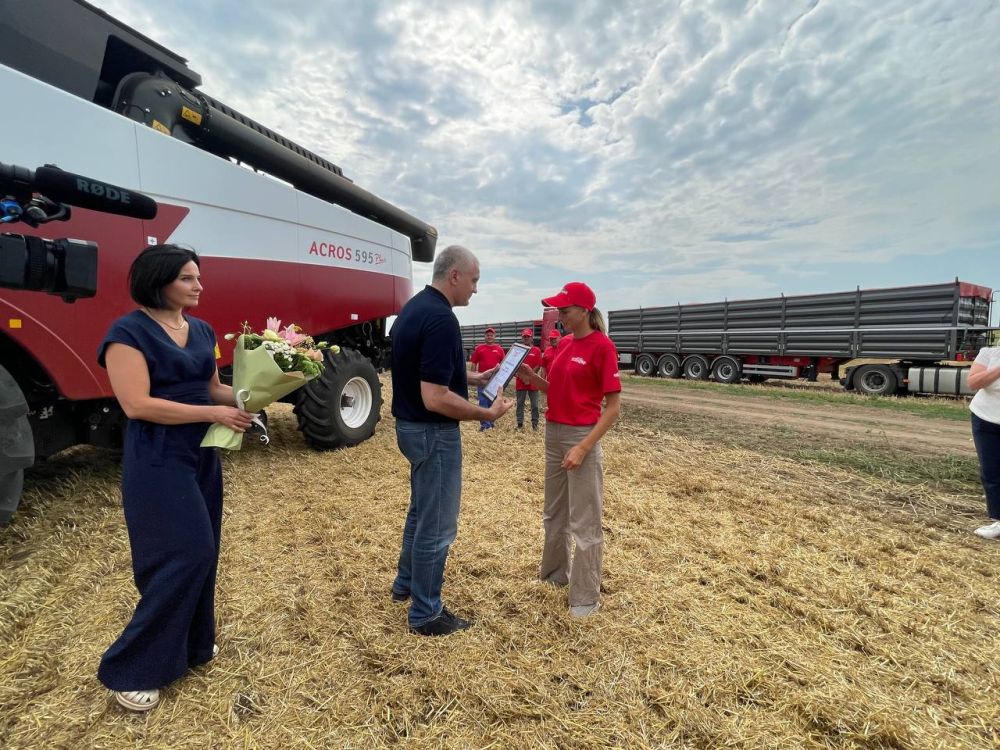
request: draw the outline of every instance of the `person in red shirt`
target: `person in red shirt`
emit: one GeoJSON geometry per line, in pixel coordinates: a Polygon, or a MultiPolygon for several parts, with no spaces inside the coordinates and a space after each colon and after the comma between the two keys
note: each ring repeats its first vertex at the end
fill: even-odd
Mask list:
{"type": "MultiPolygon", "coordinates": [[[[545,378],[551,368],[552,363],[557,352],[560,339],[560,332],[554,328],[548,333],[548,345],[542,353],[542,359],[541,366],[538,371],[538,374],[545,378]]],[[[542,413],[546,413],[548,409],[546,397],[546,403],[542,409],[542,413]]]]}
{"type": "Polygon", "coordinates": [[[620,416],[620,386],[617,349],[607,336],[602,315],[596,307],[596,295],[586,284],[571,281],[557,295],[542,300],[542,305],[558,308],[563,329],[572,332],[563,337],[545,379],[523,364],[517,373],[548,394],[545,442],[545,480],[543,522],[545,537],[539,574],[542,581],[558,586],[569,585],[570,614],[576,617],[586,617],[599,610],[603,547],[602,515],[603,493],[603,456],[600,439],[620,416]],[[575,552],[570,556],[571,541],[575,541],[575,552]]]}
{"type": "Polygon", "coordinates": [[[549,340],[548,345],[542,354],[541,363],[541,367],[539,374],[545,377],[551,368],[551,365],[556,353],[560,339],[559,330],[553,329],[549,333],[548,338],[549,340]]]}
{"type": "MultiPolygon", "coordinates": [[[[503,359],[505,354],[501,345],[495,341],[495,328],[488,327],[485,332],[485,342],[477,346],[470,357],[470,362],[477,367],[476,372],[485,372],[497,366],[503,359]]],[[[485,408],[489,408],[491,403],[483,394],[484,383],[477,387],[478,403],[485,408]]],[[[480,431],[493,428],[493,421],[483,421],[480,425],[480,431]]]]}
{"type": "MultiPolygon", "coordinates": [[[[532,429],[537,432],[539,421],[538,386],[529,383],[519,375],[516,379],[516,412],[517,424],[516,429],[523,430],[524,422],[524,410],[526,397],[530,398],[532,429]]],[[[542,357],[540,349],[533,345],[533,332],[531,328],[526,328],[521,331],[521,343],[530,348],[523,362],[534,371],[541,365],[542,357]]]]}

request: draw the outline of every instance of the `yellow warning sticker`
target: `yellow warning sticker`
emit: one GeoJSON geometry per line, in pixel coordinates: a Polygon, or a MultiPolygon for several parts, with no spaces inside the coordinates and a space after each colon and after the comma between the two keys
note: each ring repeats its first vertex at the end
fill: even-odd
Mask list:
{"type": "Polygon", "coordinates": [[[185,106],[181,111],[181,116],[185,119],[197,125],[201,125],[203,119],[201,114],[185,106]]]}
{"type": "Polygon", "coordinates": [[[171,134],[170,129],[158,121],[154,119],[151,125],[152,128],[162,133],[169,135],[171,134]]]}
{"type": "Polygon", "coordinates": [[[9,320],[9,328],[14,329],[18,329],[22,328],[22,319],[13,318],[9,320]]]}

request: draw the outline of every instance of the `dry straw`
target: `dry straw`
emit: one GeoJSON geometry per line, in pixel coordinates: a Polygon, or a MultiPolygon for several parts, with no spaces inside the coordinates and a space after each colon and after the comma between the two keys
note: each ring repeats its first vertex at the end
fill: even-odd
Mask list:
{"type": "Polygon", "coordinates": [[[374,439],[353,450],[322,454],[305,450],[287,407],[271,409],[272,447],[248,449],[225,460],[226,506],[218,601],[220,657],[167,688],[162,705],[146,717],[127,714],[114,705],[93,676],[101,652],[123,627],[135,600],[119,505],[115,456],[80,448],[39,471],[24,507],[0,538],[0,748],[37,748],[369,748],[373,747],[990,748],[1000,744],[1000,671],[995,667],[1000,549],[966,533],[981,502],[737,450],[665,436],[645,427],[640,413],[630,409],[606,440],[605,607],[585,622],[569,618],[565,592],[532,583],[541,541],[542,434],[514,433],[510,417],[488,434],[465,425],[464,493],[460,532],[447,567],[446,602],[477,623],[469,632],[437,640],[407,634],[404,607],[388,599],[409,488],[406,464],[395,447],[391,417],[385,417],[374,439]]]}

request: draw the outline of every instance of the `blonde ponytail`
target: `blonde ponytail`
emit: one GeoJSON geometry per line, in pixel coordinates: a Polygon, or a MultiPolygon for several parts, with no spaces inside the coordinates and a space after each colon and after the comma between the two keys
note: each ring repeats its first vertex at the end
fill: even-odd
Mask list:
{"type": "Polygon", "coordinates": [[[607,331],[602,313],[595,307],[589,311],[589,324],[590,328],[598,331],[606,335],[607,331]]]}

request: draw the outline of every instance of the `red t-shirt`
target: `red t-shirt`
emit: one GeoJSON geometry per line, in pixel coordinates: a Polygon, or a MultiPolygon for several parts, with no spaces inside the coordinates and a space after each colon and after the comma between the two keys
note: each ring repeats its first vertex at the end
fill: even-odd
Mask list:
{"type": "Polygon", "coordinates": [[[498,344],[488,344],[484,343],[477,346],[470,358],[470,362],[477,365],[478,372],[484,372],[489,370],[499,364],[503,359],[505,354],[503,348],[498,344]]]}
{"type": "MultiPolygon", "coordinates": [[[[540,365],[542,361],[542,354],[540,350],[537,346],[532,346],[525,358],[523,362],[533,369],[537,369],[540,365]]],[[[516,383],[516,390],[537,391],[538,387],[534,385],[525,383],[519,376],[515,377],[516,383]]]]}
{"type": "Polygon", "coordinates": [[[604,394],[620,392],[621,388],[618,369],[618,351],[607,335],[595,330],[581,339],[576,339],[571,335],[564,336],[560,342],[554,359],[547,373],[549,388],[547,394],[548,405],[547,420],[557,423],[578,426],[592,425],[599,421],[604,394]]]}
{"type": "Polygon", "coordinates": [[[541,365],[544,369],[546,374],[550,371],[552,363],[557,351],[559,343],[562,340],[560,339],[552,343],[552,341],[542,354],[541,357],[541,365]]]}

